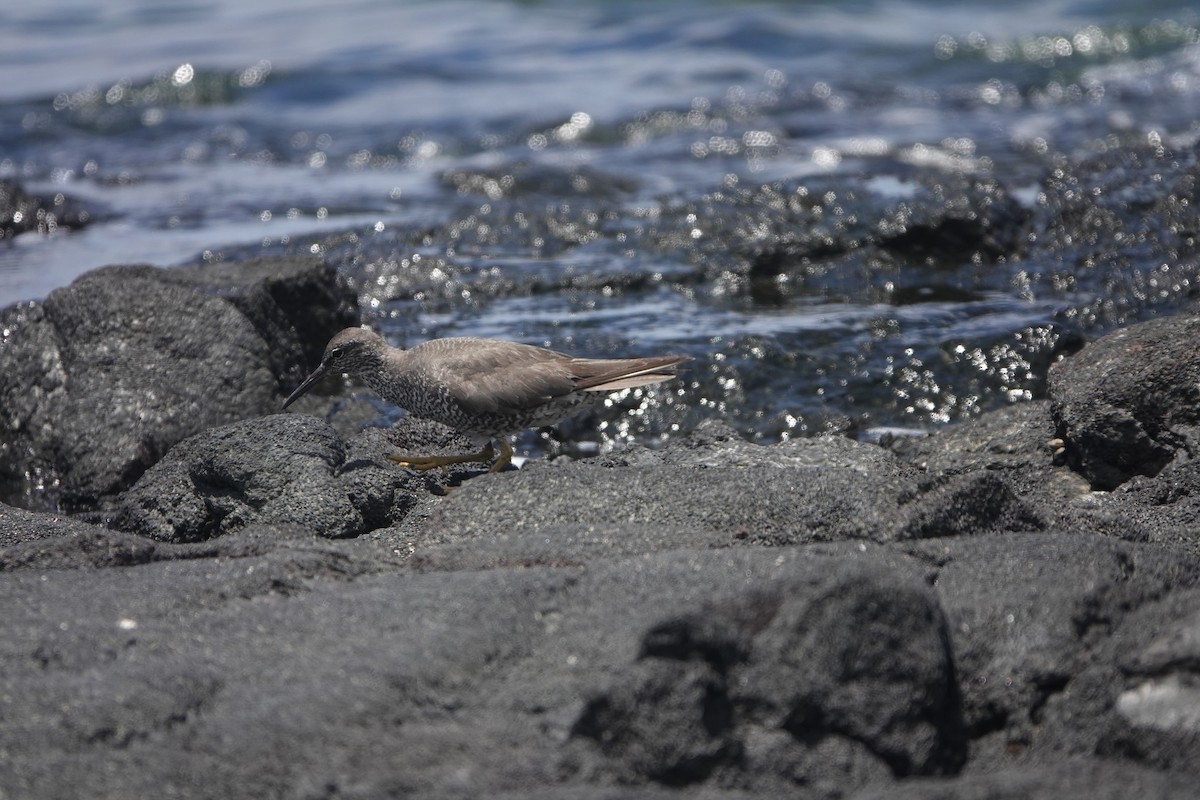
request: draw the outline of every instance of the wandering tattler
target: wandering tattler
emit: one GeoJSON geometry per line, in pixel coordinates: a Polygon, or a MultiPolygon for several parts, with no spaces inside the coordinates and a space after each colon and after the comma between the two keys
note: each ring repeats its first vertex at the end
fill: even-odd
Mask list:
{"type": "Polygon", "coordinates": [[[388,455],[389,459],[416,470],[442,468],[452,464],[491,461],[495,456],[491,441],[499,443],[500,455],[489,471],[498,472],[510,463],[513,452],[508,436],[525,428],[554,424],[592,400],[618,390],[660,383],[675,377],[675,367],[691,359],[685,355],[621,359],[582,359],[536,346],[482,338],[451,338],[431,340],[407,350],[390,347],[379,335],[365,328],[347,328],[335,335],[327,345],[321,363],[282,404],[285,409],[318,382],[327,372],[348,373],[363,381],[382,398],[408,410],[411,415],[438,421],[473,439],[487,442],[477,454],[451,456],[416,456],[388,455]]]}

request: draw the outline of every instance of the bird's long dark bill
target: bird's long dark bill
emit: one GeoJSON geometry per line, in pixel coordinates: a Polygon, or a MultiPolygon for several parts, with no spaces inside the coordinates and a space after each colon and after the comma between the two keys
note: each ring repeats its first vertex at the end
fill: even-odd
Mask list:
{"type": "Polygon", "coordinates": [[[284,402],[282,408],[285,409],[297,399],[304,394],[323,377],[327,371],[327,367],[323,363],[309,375],[288,397],[284,402]]]}

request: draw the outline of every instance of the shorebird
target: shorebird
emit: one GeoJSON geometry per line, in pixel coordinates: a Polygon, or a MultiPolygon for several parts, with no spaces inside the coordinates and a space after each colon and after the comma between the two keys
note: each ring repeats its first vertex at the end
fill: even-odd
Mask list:
{"type": "Polygon", "coordinates": [[[481,338],[450,338],[430,340],[408,350],[391,347],[376,333],[365,328],[347,328],[336,334],[327,345],[320,364],[283,403],[284,410],[329,372],[347,373],[360,379],[383,399],[407,410],[410,414],[442,423],[484,445],[478,453],[448,456],[387,455],[402,466],[422,471],[462,463],[494,461],[489,471],[498,473],[510,463],[514,451],[508,437],[522,429],[554,424],[578,410],[585,404],[614,391],[660,383],[674,378],[677,366],[692,359],[686,356],[609,359],[576,358],[560,352],[531,345],[481,338]],[[492,442],[499,444],[500,453],[497,459],[492,442]]]}

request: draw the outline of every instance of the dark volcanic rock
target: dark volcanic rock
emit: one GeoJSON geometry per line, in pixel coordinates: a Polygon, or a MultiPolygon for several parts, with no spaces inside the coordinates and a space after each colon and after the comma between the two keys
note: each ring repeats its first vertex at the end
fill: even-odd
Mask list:
{"type": "Polygon", "coordinates": [[[1098,488],[1112,489],[1136,475],[1155,476],[1179,454],[1195,453],[1200,445],[1197,428],[1200,416],[1200,317],[1182,316],[1150,321],[1114,332],[1050,369],[1049,390],[1057,426],[1079,471],[1098,488]]]}
{"type": "Polygon", "coordinates": [[[456,189],[459,194],[478,194],[495,201],[502,198],[528,195],[539,196],[572,196],[593,199],[599,198],[616,199],[627,197],[637,190],[637,181],[631,177],[608,174],[582,164],[566,169],[525,161],[517,161],[494,168],[453,169],[442,173],[438,178],[442,183],[456,189]]]}
{"type": "Polygon", "coordinates": [[[867,790],[851,795],[851,800],[1126,800],[1131,797],[1154,798],[1158,800],[1189,800],[1195,796],[1195,777],[1191,775],[1164,773],[1131,764],[1094,759],[1071,759],[1058,764],[1042,767],[1010,769],[988,774],[978,774],[954,780],[919,780],[867,790]]]}
{"type": "Polygon", "coordinates": [[[842,738],[862,746],[899,777],[915,774],[947,774],[957,772],[966,759],[965,729],[946,621],[937,599],[919,577],[860,563],[820,570],[798,582],[787,581],[751,598],[742,615],[752,621],[769,609],[774,613],[761,632],[756,634],[745,674],[737,676],[737,699],[765,728],[781,727],[810,747],[827,738],[842,738]]]}
{"type": "MultiPolygon", "coordinates": [[[[1098,654],[1096,650],[1129,648],[1136,630],[1124,623],[1131,610],[1153,606],[1164,592],[1186,590],[1200,582],[1200,562],[1178,550],[1131,544],[1089,534],[1043,533],[921,542],[911,552],[939,563],[935,584],[948,618],[962,691],[965,720],[974,742],[973,759],[976,765],[1002,765],[1023,754],[1035,759],[1045,752],[1045,740],[1052,739],[1057,750],[1084,756],[1095,751],[1117,720],[1115,705],[1127,681],[1113,666],[1112,656],[1098,654]]],[[[1159,613],[1146,629],[1160,631],[1169,618],[1159,613]]]]}
{"type": "Polygon", "coordinates": [[[706,779],[719,765],[737,762],[742,748],[733,734],[733,706],[724,677],[702,661],[682,662],[652,659],[633,663],[610,690],[591,699],[572,730],[573,735],[594,740],[607,760],[618,765],[618,774],[625,782],[645,778],[668,785],[687,785],[706,779]]]}
{"type": "Polygon", "coordinates": [[[1055,434],[1050,405],[1048,400],[1012,405],[937,431],[932,435],[920,437],[895,437],[887,445],[901,460],[942,479],[960,475],[996,474],[1004,477],[1007,483],[1022,500],[1036,503],[1042,512],[1060,507],[1088,491],[1088,486],[1073,473],[1055,462],[1055,453],[1051,443],[1055,434]]]}
{"type": "Polygon", "coordinates": [[[1110,757],[1127,758],[1162,768],[1188,772],[1193,775],[1200,773],[1200,678],[1200,590],[1173,592],[1157,602],[1144,605],[1121,622],[1118,633],[1107,644],[1095,672],[1100,680],[1119,669],[1124,687],[1115,702],[1116,716],[1105,735],[1097,744],[1096,752],[1110,757]]]}
{"type": "MultiPolygon", "coordinates": [[[[414,420],[350,435],[306,414],[272,415],[209,427],[184,439],[105,508],[125,531],[0,506],[0,797],[377,797],[644,798],[853,797],[1192,797],[1200,771],[1200,540],[1194,518],[1200,479],[1181,449],[1163,469],[1100,493],[1057,458],[1050,404],[1033,402],[885,449],[836,437],[755,446],[713,422],[657,451],[636,448],[585,461],[536,461],[496,476],[474,466],[418,475],[384,459],[387,452],[459,452],[469,445],[438,425],[414,420]]],[[[236,331],[274,330],[287,315],[260,312],[271,292],[255,290],[236,331]]]]}
{"type": "MultiPolygon", "coordinates": [[[[296,526],[251,524],[230,535],[198,543],[172,544],[153,541],[142,536],[115,531],[87,523],[72,522],[55,537],[31,538],[17,545],[5,546],[0,552],[0,573],[27,570],[71,570],[107,567],[126,567],[165,561],[268,556],[277,551],[290,551],[294,562],[288,569],[294,577],[320,571],[359,574],[375,571],[386,565],[394,565],[397,559],[386,550],[369,546],[350,548],[296,526]],[[327,561],[325,566],[304,566],[301,562],[320,563],[327,561]]],[[[16,529],[36,529],[52,521],[42,514],[0,506],[0,518],[16,529]]]]}
{"type": "Polygon", "coordinates": [[[352,299],[331,270],[312,261],[281,261],[255,265],[221,297],[214,291],[221,279],[209,277],[206,284],[189,283],[184,276],[150,267],[107,267],[87,274],[38,303],[17,305],[0,312],[0,409],[0,475],[25,489],[30,477],[39,477],[50,498],[70,508],[85,508],[127,486],[178,441],[207,427],[272,411],[298,372],[283,359],[314,352],[317,344],[353,317],[345,313],[352,299]],[[293,325],[306,314],[302,301],[320,295],[335,310],[313,311],[315,321],[332,327],[323,333],[311,325],[293,325]]]}
{"type": "Polygon", "coordinates": [[[51,233],[60,228],[69,229],[82,228],[92,221],[92,213],[76,201],[60,193],[47,197],[27,194],[18,184],[8,180],[0,180],[0,240],[11,238],[21,233],[32,231],[51,233]]]}
{"type": "Polygon", "coordinates": [[[621,671],[610,687],[590,700],[572,730],[573,736],[593,739],[617,778],[626,782],[640,776],[671,785],[698,782],[719,767],[769,773],[781,747],[791,752],[789,770],[803,764],[824,779],[852,762],[860,780],[877,776],[956,772],[966,758],[966,742],[945,621],[935,598],[911,564],[899,574],[881,569],[877,558],[853,565],[818,558],[811,563],[789,562],[780,575],[757,587],[710,571],[711,558],[696,561],[698,572],[713,579],[714,602],[655,624],[644,634],[638,660],[621,671]],[[838,766],[820,764],[831,757],[838,766]]]}
{"type": "Polygon", "coordinates": [[[359,323],[355,298],[337,274],[319,260],[284,262],[274,259],[257,259],[244,262],[227,262],[175,268],[161,273],[162,279],[181,283],[227,300],[247,317],[267,344],[271,369],[280,377],[285,393],[290,393],[320,361],[332,333],[359,323]]]}
{"type": "MultiPolygon", "coordinates": [[[[63,525],[54,525],[54,535],[29,539],[17,545],[5,547],[0,553],[0,571],[24,569],[72,569],[84,566],[105,567],[118,567],[146,563],[156,559],[158,550],[154,543],[142,537],[117,532],[80,522],[70,522],[63,525]]],[[[20,527],[43,535],[50,526],[32,521],[40,515],[0,505],[0,516],[8,523],[14,515],[29,515],[20,527]]]]}
{"type": "Polygon", "coordinates": [[[879,474],[867,478],[852,468],[781,468],[770,466],[678,467],[668,470],[652,466],[605,468],[586,463],[537,467],[503,480],[522,483],[522,489],[498,492],[470,482],[444,503],[427,534],[443,540],[471,537],[488,532],[475,524],[485,515],[499,531],[536,534],[540,528],[562,524],[617,525],[650,521],[697,532],[723,532],[728,542],[744,540],[765,544],[788,544],[844,538],[885,539],[892,534],[887,524],[916,483],[899,477],[887,482],[879,474]],[[868,500],[855,487],[869,483],[880,493],[868,500]],[[660,499],[666,497],[674,501],[664,509],[660,499]]]}
{"type": "Polygon", "coordinates": [[[1035,508],[1020,498],[1004,477],[993,472],[977,472],[967,475],[948,478],[945,483],[924,493],[907,510],[908,518],[897,538],[923,538],[996,532],[1030,531],[1045,529],[1046,523],[1035,508]]]}
{"type": "Polygon", "coordinates": [[[452,580],[395,574],[372,577],[349,569],[337,553],[298,549],[286,542],[265,554],[168,560],[120,569],[22,570],[5,575],[0,586],[6,611],[0,698],[0,745],[6,754],[0,789],[11,797],[142,797],[171,795],[240,797],[296,796],[340,786],[384,793],[441,786],[450,760],[461,769],[460,786],[482,787],[479,776],[509,775],[496,785],[511,787],[552,781],[548,759],[524,749],[539,736],[532,718],[516,734],[502,708],[482,709],[472,688],[493,663],[509,663],[541,625],[536,618],[569,576],[537,571],[465,573],[452,580]],[[479,709],[465,727],[452,711],[465,705],[479,709]],[[486,619],[492,630],[475,630],[470,619],[486,619]],[[45,628],[47,618],[65,622],[45,628]]]}
{"type": "Polygon", "coordinates": [[[1040,514],[1018,496],[1002,475],[987,472],[949,478],[942,486],[925,485],[918,472],[877,447],[835,437],[795,440],[768,448],[715,434],[724,427],[708,423],[689,440],[660,451],[636,451],[597,462],[557,463],[536,462],[498,479],[507,487],[501,492],[484,483],[467,483],[440,505],[430,523],[413,533],[418,558],[439,562],[448,550],[459,565],[527,560],[554,564],[554,542],[576,540],[570,526],[585,525],[592,538],[602,538],[603,532],[649,526],[647,541],[670,540],[678,546],[710,546],[717,543],[781,545],[852,539],[880,541],[1008,530],[1038,530],[1045,526],[1040,514]],[[485,517],[492,527],[477,525],[485,517]],[[462,547],[479,536],[483,541],[462,547]]]}
{"type": "Polygon", "coordinates": [[[356,535],[399,521],[415,501],[413,490],[424,485],[381,458],[390,447],[379,437],[374,437],[374,452],[348,456],[347,446],[329,424],[312,416],[292,414],[245,421],[205,431],[180,443],[115,502],[115,527],[163,541],[192,542],[224,535],[255,523],[298,525],[321,535],[334,538],[356,535]]]}
{"type": "MultiPolygon", "coordinates": [[[[1000,180],[941,174],[934,180],[916,175],[906,185],[913,193],[898,202],[894,196],[865,191],[838,181],[803,180],[718,190],[702,200],[667,209],[653,233],[655,246],[665,250],[677,248],[712,280],[766,307],[786,302],[798,286],[806,292],[840,297],[848,280],[880,285],[879,265],[901,263],[960,264],[965,261],[990,262],[1018,256],[1026,247],[1031,215],[1000,180]],[[697,238],[691,235],[697,218],[705,220],[705,236],[697,238]]],[[[914,269],[887,271],[888,301],[917,302],[948,294],[962,299],[972,293],[951,285],[931,285],[930,272],[914,269]],[[915,277],[920,285],[905,285],[915,277]]]]}

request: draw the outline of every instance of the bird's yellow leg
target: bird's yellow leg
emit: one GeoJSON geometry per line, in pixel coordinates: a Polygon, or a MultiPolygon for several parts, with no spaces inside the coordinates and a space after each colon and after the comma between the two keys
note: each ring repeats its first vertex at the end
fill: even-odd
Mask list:
{"type": "MultiPolygon", "coordinates": [[[[399,464],[400,466],[419,471],[425,471],[433,469],[441,469],[444,473],[448,466],[456,464],[486,462],[492,460],[495,456],[495,452],[490,441],[478,453],[450,456],[416,456],[397,454],[388,454],[387,458],[399,464]]],[[[508,457],[511,458],[512,448],[507,446],[508,457]]],[[[507,444],[502,442],[502,450],[507,444]]],[[[502,454],[501,460],[506,462],[502,454]]],[[[491,471],[497,471],[494,466],[491,471]]]]}
{"type": "MultiPolygon", "coordinates": [[[[491,473],[499,473],[510,464],[514,452],[513,448],[506,437],[502,436],[497,440],[500,446],[501,453],[499,458],[494,462],[489,471],[491,473]]],[[[490,442],[488,446],[490,448],[490,442]]]]}

